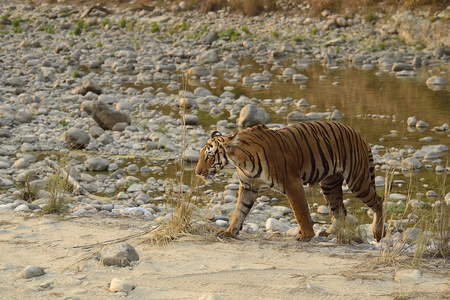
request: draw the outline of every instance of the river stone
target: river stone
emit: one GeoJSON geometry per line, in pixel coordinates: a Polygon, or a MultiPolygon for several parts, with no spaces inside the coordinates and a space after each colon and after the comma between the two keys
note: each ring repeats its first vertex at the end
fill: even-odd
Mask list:
{"type": "Polygon", "coordinates": [[[204,67],[199,66],[195,67],[191,67],[188,71],[188,75],[191,76],[201,77],[205,77],[209,75],[210,75],[210,71],[206,68],[204,67]]]}
{"type": "Polygon", "coordinates": [[[112,292],[122,292],[127,293],[131,291],[136,287],[130,283],[127,282],[116,278],[113,278],[110,284],[109,291],[112,292]]]}
{"type": "Polygon", "coordinates": [[[416,124],[415,126],[418,128],[425,128],[429,127],[429,124],[426,122],[422,120],[419,120],[416,124]]]}
{"type": "Polygon", "coordinates": [[[121,122],[117,123],[113,126],[112,131],[116,131],[121,132],[125,130],[128,126],[129,124],[125,122],[121,122]]]}
{"type": "Polygon", "coordinates": [[[414,70],[414,67],[411,65],[404,63],[395,63],[392,67],[391,71],[396,72],[407,70],[414,70]]]}
{"type": "Polygon", "coordinates": [[[419,56],[415,56],[412,61],[412,65],[417,66],[417,65],[421,65],[422,63],[422,58],[419,56]]]}
{"type": "Polygon", "coordinates": [[[120,101],[115,105],[116,110],[120,111],[127,110],[131,112],[132,111],[134,111],[134,107],[133,106],[130,102],[124,101],[120,101]]]}
{"type": "Polygon", "coordinates": [[[82,81],[82,85],[84,89],[88,92],[90,92],[89,91],[99,95],[102,91],[101,90],[101,86],[91,78],[87,78],[82,81]]]}
{"type": "Polygon", "coordinates": [[[242,109],[240,113],[239,118],[237,121],[237,125],[243,127],[249,127],[260,124],[265,124],[270,123],[271,119],[271,118],[270,114],[264,111],[264,110],[253,104],[248,104],[242,109]]]}
{"type": "Polygon", "coordinates": [[[205,44],[210,44],[218,39],[218,35],[216,31],[212,30],[209,30],[203,34],[199,41],[200,43],[205,44]]]}
{"type": "Polygon", "coordinates": [[[317,213],[322,214],[330,214],[331,211],[330,210],[328,207],[324,205],[320,205],[317,209],[317,213]]]}
{"type": "Polygon", "coordinates": [[[16,180],[18,182],[22,184],[25,184],[26,182],[30,182],[34,180],[38,179],[37,170],[33,169],[32,169],[21,172],[17,175],[16,180]]]}
{"type": "Polygon", "coordinates": [[[346,27],[347,25],[347,20],[343,17],[340,16],[336,18],[336,23],[338,27],[346,27]]]}
{"type": "Polygon", "coordinates": [[[337,110],[334,110],[331,116],[331,120],[340,120],[344,118],[343,114],[340,111],[336,109],[337,110]]]}
{"type": "Polygon", "coordinates": [[[16,121],[19,121],[21,123],[29,123],[31,122],[33,117],[32,116],[29,111],[25,110],[19,110],[14,117],[16,121]]]}
{"type": "Polygon", "coordinates": [[[436,76],[438,75],[428,78],[428,80],[426,82],[427,85],[446,85],[448,83],[446,79],[440,76],[436,76]]]}
{"type": "Polygon", "coordinates": [[[291,76],[298,73],[297,72],[297,71],[292,68],[287,68],[283,71],[283,75],[286,76],[291,76]]]}
{"type": "Polygon", "coordinates": [[[415,157],[409,157],[403,160],[402,161],[402,167],[406,168],[410,170],[414,170],[422,168],[422,165],[420,161],[415,157]]]}
{"type": "Polygon", "coordinates": [[[112,130],[115,124],[120,123],[126,123],[130,126],[131,122],[129,115],[123,112],[115,110],[101,100],[97,100],[92,102],[92,117],[97,124],[102,128],[106,130],[107,129],[112,130]]]}
{"type": "Polygon", "coordinates": [[[64,139],[67,142],[73,147],[77,149],[84,148],[90,141],[90,137],[88,133],[80,129],[76,128],[71,128],[65,132],[64,139]]]}
{"type": "Polygon", "coordinates": [[[25,169],[29,167],[30,166],[30,162],[26,159],[25,158],[21,158],[17,160],[13,165],[13,167],[20,169],[25,169]]]}
{"type": "Polygon", "coordinates": [[[402,241],[405,243],[410,244],[416,241],[419,237],[420,233],[420,229],[418,228],[407,228],[402,234],[402,241]]]}
{"type": "Polygon", "coordinates": [[[91,136],[95,138],[99,138],[102,134],[104,134],[105,131],[100,127],[98,126],[92,126],[89,130],[91,136]]]}
{"type": "Polygon", "coordinates": [[[191,162],[197,162],[199,160],[200,156],[200,152],[195,150],[186,150],[185,153],[185,160],[191,162]]]}
{"type": "MultiPolygon", "coordinates": [[[[198,104],[196,100],[196,99],[184,97],[180,97],[179,102],[179,104],[182,108],[184,105],[186,109],[197,108],[198,108],[198,104]]],[[[198,124],[194,124],[192,125],[196,125],[198,124]]]]}
{"type": "Polygon", "coordinates": [[[121,244],[116,244],[108,246],[102,249],[101,254],[101,258],[100,263],[105,266],[117,266],[122,267],[129,266],[132,261],[139,261],[139,256],[135,249],[131,245],[127,243],[121,244]]]}
{"type": "Polygon", "coordinates": [[[31,266],[27,266],[21,273],[18,274],[20,275],[24,278],[27,279],[41,276],[45,274],[44,269],[43,267],[33,266],[29,265],[31,266]]]}
{"type": "Polygon", "coordinates": [[[1,128],[0,131],[0,137],[8,138],[11,137],[12,134],[11,131],[5,128],[1,128]]]}
{"type": "Polygon", "coordinates": [[[199,97],[203,97],[210,96],[212,95],[211,91],[208,90],[208,89],[201,87],[199,87],[194,90],[194,95],[199,97]]]}
{"type": "Polygon", "coordinates": [[[279,232],[284,233],[288,231],[291,227],[287,225],[286,225],[280,221],[273,218],[268,218],[266,222],[266,230],[276,231],[279,232]]]}
{"type": "Polygon", "coordinates": [[[200,61],[203,63],[208,64],[215,63],[219,62],[218,50],[216,49],[211,49],[204,53],[200,56],[200,61]]]}
{"type": "Polygon", "coordinates": [[[308,120],[308,118],[304,113],[300,112],[292,112],[287,115],[288,122],[289,121],[303,121],[308,120]]]}
{"type": "Polygon", "coordinates": [[[102,158],[96,157],[92,157],[88,159],[87,159],[84,164],[88,170],[93,171],[104,171],[108,170],[108,165],[109,167],[110,163],[108,160],[102,158]]]}
{"type": "Polygon", "coordinates": [[[14,87],[22,87],[24,84],[24,80],[22,78],[16,77],[11,77],[6,80],[7,83],[14,87]]]}
{"type": "Polygon", "coordinates": [[[185,117],[185,124],[188,125],[198,125],[200,120],[199,121],[199,117],[194,115],[188,114],[186,114],[185,117]]]}
{"type": "Polygon", "coordinates": [[[410,126],[415,126],[417,123],[418,122],[415,116],[411,117],[408,117],[407,121],[407,125],[410,126]]]}

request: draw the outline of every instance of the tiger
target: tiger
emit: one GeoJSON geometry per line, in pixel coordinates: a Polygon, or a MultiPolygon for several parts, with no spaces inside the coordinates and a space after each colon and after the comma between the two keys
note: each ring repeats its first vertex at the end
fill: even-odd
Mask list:
{"type": "Polygon", "coordinates": [[[318,232],[319,237],[337,233],[340,218],[345,218],[347,211],[344,205],[342,185],[345,180],[352,193],[373,211],[373,236],[379,242],[384,236],[384,198],[376,194],[373,156],[370,145],[360,132],[345,124],[329,121],[305,121],[273,131],[261,123],[243,131],[223,135],[217,131],[212,132],[211,137],[207,143],[201,150],[195,173],[209,181],[226,166],[236,167],[239,183],[238,199],[233,217],[228,228],[217,233],[222,237],[236,237],[242,228],[245,219],[255,203],[259,191],[262,186],[268,186],[286,195],[299,227],[299,232],[295,239],[301,241],[310,241],[315,234],[303,185],[313,185],[318,183],[332,215],[332,225],[325,231],[318,232]]]}

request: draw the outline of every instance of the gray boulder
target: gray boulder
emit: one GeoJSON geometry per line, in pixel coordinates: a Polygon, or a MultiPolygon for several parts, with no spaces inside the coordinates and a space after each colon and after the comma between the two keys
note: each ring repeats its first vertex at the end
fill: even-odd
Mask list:
{"type": "Polygon", "coordinates": [[[198,66],[196,67],[192,67],[188,70],[188,74],[189,76],[204,77],[210,75],[210,71],[207,68],[198,66]]]}
{"type": "Polygon", "coordinates": [[[20,122],[21,123],[29,123],[31,122],[33,117],[32,116],[29,111],[25,110],[19,110],[15,116],[14,115],[15,120],[20,122]]]}
{"type": "Polygon", "coordinates": [[[239,118],[237,121],[237,125],[243,127],[248,127],[260,124],[266,124],[270,122],[271,121],[271,117],[269,113],[265,112],[264,110],[253,104],[248,104],[241,110],[239,118]]]}
{"type": "Polygon", "coordinates": [[[90,141],[90,137],[88,133],[80,129],[76,128],[72,128],[65,132],[64,139],[67,142],[73,147],[77,149],[84,148],[90,141]]]}
{"type": "Polygon", "coordinates": [[[44,269],[43,267],[33,266],[27,266],[23,271],[19,273],[19,276],[23,277],[25,279],[34,278],[32,277],[37,277],[41,276],[45,274],[44,269]]]}
{"type": "Polygon", "coordinates": [[[104,171],[108,170],[108,165],[109,167],[110,163],[108,160],[101,158],[97,157],[94,157],[87,159],[84,164],[89,171],[104,171]]]}
{"type": "Polygon", "coordinates": [[[405,63],[395,63],[392,67],[391,71],[396,72],[402,71],[405,70],[413,70],[414,68],[413,66],[405,63]]]}
{"type": "Polygon", "coordinates": [[[105,266],[117,266],[122,267],[129,266],[132,261],[139,261],[139,256],[136,250],[128,243],[122,244],[116,244],[109,246],[105,247],[101,252],[101,259],[100,263],[105,266]]]}
{"type": "Polygon", "coordinates": [[[92,106],[92,117],[97,124],[102,128],[106,130],[107,129],[112,130],[116,123],[126,123],[130,126],[131,122],[129,115],[123,112],[115,110],[102,101],[98,100],[97,101],[93,101],[92,106]]]}
{"type": "Polygon", "coordinates": [[[101,86],[92,79],[90,78],[86,78],[88,79],[84,79],[82,83],[83,88],[88,92],[90,92],[89,91],[99,95],[100,93],[101,95],[101,86]]]}
{"type": "Polygon", "coordinates": [[[205,44],[210,44],[218,39],[218,35],[216,31],[212,30],[209,30],[203,34],[199,41],[200,43],[205,44]]]}
{"type": "Polygon", "coordinates": [[[211,49],[204,53],[200,56],[200,61],[203,63],[208,64],[215,63],[219,62],[219,58],[218,51],[217,49],[211,49]]]}
{"type": "Polygon", "coordinates": [[[446,85],[448,83],[446,79],[440,76],[431,76],[426,82],[427,85],[446,85]]]}
{"type": "Polygon", "coordinates": [[[300,112],[290,112],[287,117],[288,121],[303,121],[308,120],[308,118],[304,113],[300,112]]]}

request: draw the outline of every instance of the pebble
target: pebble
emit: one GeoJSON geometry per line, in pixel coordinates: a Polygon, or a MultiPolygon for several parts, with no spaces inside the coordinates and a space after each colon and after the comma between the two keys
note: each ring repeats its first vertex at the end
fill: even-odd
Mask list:
{"type": "Polygon", "coordinates": [[[24,278],[27,279],[41,276],[45,274],[45,268],[37,266],[27,266],[23,271],[18,274],[19,276],[24,278]]]}
{"type": "Polygon", "coordinates": [[[113,278],[110,284],[109,289],[110,292],[122,292],[127,293],[135,289],[135,286],[132,284],[122,280],[115,278],[113,278]]]}

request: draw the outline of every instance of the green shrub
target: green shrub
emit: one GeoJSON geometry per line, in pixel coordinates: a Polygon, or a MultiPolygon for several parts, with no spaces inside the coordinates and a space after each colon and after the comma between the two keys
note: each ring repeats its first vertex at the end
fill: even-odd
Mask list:
{"type": "Polygon", "coordinates": [[[125,18],[122,17],[119,22],[119,24],[120,28],[124,28],[126,27],[126,23],[127,23],[125,18]]]}
{"type": "Polygon", "coordinates": [[[157,23],[153,23],[151,26],[150,32],[151,31],[153,33],[160,32],[160,28],[158,24],[157,23]]]}
{"type": "Polygon", "coordinates": [[[248,26],[243,26],[242,25],[241,30],[248,35],[250,34],[250,30],[249,30],[248,26]]]}

